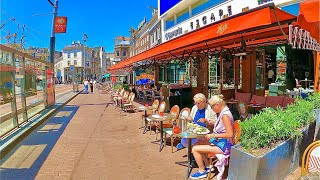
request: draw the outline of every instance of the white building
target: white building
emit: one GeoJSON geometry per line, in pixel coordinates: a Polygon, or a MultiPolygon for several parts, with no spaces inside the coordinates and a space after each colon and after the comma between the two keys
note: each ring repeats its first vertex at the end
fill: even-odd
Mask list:
{"type": "Polygon", "coordinates": [[[162,42],[165,42],[175,38],[189,32],[218,21],[227,17],[236,15],[237,14],[269,3],[273,3],[280,8],[284,8],[288,6],[302,2],[304,0],[158,0],[158,10],[159,16],[161,20],[162,38],[162,42]]]}
{"type": "Polygon", "coordinates": [[[63,75],[63,79],[62,77],[64,83],[71,82],[72,82],[72,72],[71,72],[73,68],[70,69],[71,66],[74,66],[74,71],[76,72],[76,76],[78,80],[78,81],[82,82],[84,77],[85,78],[91,78],[92,58],[91,50],[88,46],[87,48],[78,41],[78,42],[73,41],[71,45],[66,46],[63,50],[62,55],[62,61],[58,63],[61,70],[61,75],[63,75]],[[84,74],[84,69],[86,70],[84,74]]]}

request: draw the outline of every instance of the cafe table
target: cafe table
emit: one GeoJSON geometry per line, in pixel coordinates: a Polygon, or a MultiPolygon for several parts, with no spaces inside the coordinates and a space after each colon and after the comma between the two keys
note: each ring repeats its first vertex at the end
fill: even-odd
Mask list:
{"type": "Polygon", "coordinates": [[[231,106],[230,108],[233,109],[234,107],[234,105],[235,107],[238,102],[237,100],[232,99],[228,101],[227,100],[227,104],[231,106]]]}
{"type": "Polygon", "coordinates": [[[154,114],[147,116],[152,120],[150,121],[156,122],[160,122],[160,132],[161,136],[160,141],[160,149],[159,151],[160,153],[164,146],[163,131],[163,121],[168,121],[174,119],[175,119],[176,116],[172,114],[168,113],[163,113],[163,115],[158,114],[154,114]]]}
{"type": "Polygon", "coordinates": [[[253,108],[253,114],[256,114],[256,110],[257,108],[260,109],[262,108],[262,105],[260,104],[248,104],[248,108],[249,107],[253,108]]]}
{"type": "Polygon", "coordinates": [[[144,128],[143,134],[145,134],[147,130],[147,119],[146,121],[147,113],[148,109],[149,111],[153,111],[157,109],[156,107],[152,106],[141,106],[137,108],[142,111],[143,109],[144,111],[144,115],[145,119],[144,117],[145,125],[141,127],[144,128]]]}
{"type": "Polygon", "coordinates": [[[192,146],[191,142],[192,144],[192,139],[195,138],[200,138],[205,136],[208,134],[197,134],[192,132],[192,129],[189,129],[184,132],[182,132],[180,133],[175,135],[181,138],[187,138],[188,140],[188,167],[186,177],[186,179],[188,179],[192,170],[192,161],[191,156],[192,146]]]}

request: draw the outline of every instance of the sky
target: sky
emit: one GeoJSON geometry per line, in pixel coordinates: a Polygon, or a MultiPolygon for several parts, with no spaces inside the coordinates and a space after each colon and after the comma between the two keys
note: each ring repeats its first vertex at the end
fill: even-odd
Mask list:
{"type": "MultiPolygon", "coordinates": [[[[130,36],[129,30],[131,26],[136,29],[139,23],[146,17],[148,22],[151,18],[152,10],[147,6],[157,7],[158,0],[118,0],[114,1],[108,0],[59,0],[58,11],[58,16],[67,16],[68,20],[67,29],[67,33],[63,34],[62,33],[56,34],[56,50],[61,51],[65,46],[69,45],[74,41],[82,41],[83,34],[86,33],[88,37],[86,45],[90,47],[103,46],[107,52],[113,52],[114,38],[118,36],[130,36]]],[[[17,42],[22,36],[23,26],[24,28],[24,47],[27,48],[30,46],[48,48],[52,25],[52,16],[53,8],[47,0],[0,0],[0,10],[1,28],[0,30],[1,44],[5,44],[8,33],[18,33],[17,42]]],[[[298,5],[294,5],[284,9],[293,14],[297,15],[298,11],[298,5]]],[[[14,42],[12,37],[11,42],[14,42]]]]}
{"type": "MultiPolygon", "coordinates": [[[[59,0],[58,9],[58,16],[67,16],[68,20],[67,27],[67,34],[56,34],[56,50],[61,51],[65,46],[69,45],[74,41],[81,41],[83,44],[82,37],[85,32],[88,36],[86,45],[90,47],[102,46],[105,47],[107,52],[113,52],[114,38],[118,36],[130,36],[129,30],[131,26],[136,29],[139,23],[146,17],[148,22],[151,18],[152,10],[147,6],[157,7],[157,0],[123,0],[119,1],[103,0],[59,0]]],[[[47,0],[0,0],[1,22],[1,26],[4,25],[0,30],[1,44],[6,44],[6,37],[9,32],[18,34],[17,42],[22,37],[23,27],[25,37],[24,47],[27,48],[30,46],[48,48],[51,34],[52,24],[52,16],[53,8],[47,0]]],[[[13,42],[13,38],[10,40],[13,42]]]]}

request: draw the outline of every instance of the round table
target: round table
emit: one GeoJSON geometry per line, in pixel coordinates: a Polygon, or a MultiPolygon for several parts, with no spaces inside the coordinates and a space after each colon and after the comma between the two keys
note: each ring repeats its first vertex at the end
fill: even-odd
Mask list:
{"type": "Polygon", "coordinates": [[[192,161],[191,156],[192,146],[191,142],[192,144],[192,139],[195,138],[200,138],[205,136],[208,134],[197,134],[192,132],[192,129],[188,129],[187,131],[179,133],[180,134],[174,134],[177,136],[181,138],[187,138],[188,140],[188,167],[186,177],[186,179],[188,179],[192,170],[192,164],[191,166],[192,161]]]}
{"type": "Polygon", "coordinates": [[[160,132],[161,136],[160,141],[160,150],[159,150],[161,153],[161,149],[162,150],[164,146],[163,133],[163,121],[168,121],[174,119],[175,119],[176,116],[169,113],[164,113],[162,116],[158,114],[153,114],[148,116],[151,120],[152,121],[156,122],[160,122],[160,132]]]}

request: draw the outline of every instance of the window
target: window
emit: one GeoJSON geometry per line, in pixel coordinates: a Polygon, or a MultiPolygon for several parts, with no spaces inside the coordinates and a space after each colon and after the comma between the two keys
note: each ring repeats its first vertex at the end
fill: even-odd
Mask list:
{"type": "Polygon", "coordinates": [[[159,81],[165,81],[164,74],[164,70],[165,72],[164,66],[160,66],[159,69],[159,81]]]}
{"type": "Polygon", "coordinates": [[[174,17],[173,17],[169,19],[168,18],[165,22],[166,24],[165,28],[166,26],[166,29],[168,29],[174,26],[174,17]]]}
{"type": "Polygon", "coordinates": [[[218,94],[218,91],[220,86],[219,82],[220,78],[220,63],[219,58],[213,57],[210,59],[209,60],[209,81],[208,83],[210,88],[209,89],[209,93],[210,95],[214,94],[218,94]]]}
{"type": "Polygon", "coordinates": [[[215,6],[227,0],[201,0],[197,2],[191,6],[192,10],[192,16],[196,16],[195,15],[200,13],[211,7],[215,6]]]}
{"type": "Polygon", "coordinates": [[[157,29],[157,34],[158,38],[156,39],[160,39],[161,38],[160,33],[160,28],[157,29]]]}
{"type": "Polygon", "coordinates": [[[126,56],[126,51],[123,51],[122,54],[122,56],[126,56]]]}
{"type": "Polygon", "coordinates": [[[78,57],[77,56],[77,52],[74,53],[74,58],[78,57]]]}
{"type": "Polygon", "coordinates": [[[118,49],[116,52],[117,56],[120,56],[120,53],[118,49]]]}
{"type": "Polygon", "coordinates": [[[185,20],[189,18],[189,9],[187,6],[187,8],[177,14],[177,24],[184,21],[185,20]]]}
{"type": "Polygon", "coordinates": [[[233,89],[235,88],[234,71],[234,67],[235,67],[233,62],[232,55],[230,52],[228,52],[223,55],[222,54],[223,59],[222,63],[223,72],[222,76],[223,82],[223,89],[233,89]]]}
{"type": "MultiPolygon", "coordinates": [[[[256,49],[256,90],[263,89],[264,89],[265,79],[265,54],[264,50],[256,49]]],[[[284,72],[286,72],[285,68],[283,71],[284,72]]],[[[285,78],[285,75],[284,76],[285,78]]]]}
{"type": "Polygon", "coordinates": [[[68,55],[68,58],[70,58],[70,53],[66,54],[68,55]]]}
{"type": "Polygon", "coordinates": [[[74,65],[77,65],[77,60],[74,60],[74,65]]]}
{"type": "Polygon", "coordinates": [[[67,64],[67,66],[70,66],[70,61],[68,61],[67,64]]]}

